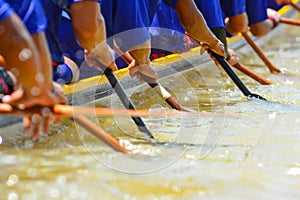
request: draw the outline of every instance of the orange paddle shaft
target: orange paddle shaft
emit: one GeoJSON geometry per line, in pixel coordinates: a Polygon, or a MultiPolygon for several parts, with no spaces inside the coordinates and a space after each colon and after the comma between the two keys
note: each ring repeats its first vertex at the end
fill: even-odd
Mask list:
{"type": "Polygon", "coordinates": [[[251,38],[246,32],[242,32],[242,34],[244,38],[253,49],[258,55],[267,66],[269,69],[271,73],[279,73],[281,72],[280,69],[279,69],[269,61],[269,60],[260,49],[254,42],[251,38]]]}
{"type": "Polygon", "coordinates": [[[291,25],[300,26],[300,20],[285,18],[280,18],[280,21],[278,22],[291,25]]]}

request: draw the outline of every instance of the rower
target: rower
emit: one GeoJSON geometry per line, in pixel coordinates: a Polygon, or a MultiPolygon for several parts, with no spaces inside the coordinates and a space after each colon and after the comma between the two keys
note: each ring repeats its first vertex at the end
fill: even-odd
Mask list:
{"type": "Polygon", "coordinates": [[[238,59],[234,51],[228,49],[228,44],[226,38],[226,34],[225,25],[223,19],[222,12],[220,4],[220,0],[212,0],[208,2],[206,1],[199,0],[195,0],[196,5],[203,15],[207,23],[207,24],[210,29],[219,40],[223,42],[225,49],[227,55],[226,58],[232,66],[238,62],[238,59]]]}
{"type": "Polygon", "coordinates": [[[196,45],[196,44],[191,44],[192,40],[187,38],[189,37],[185,35],[185,31],[181,25],[176,12],[174,9],[168,6],[161,0],[156,7],[156,11],[154,15],[153,19],[151,23],[150,33],[151,37],[151,59],[155,59],[166,56],[173,53],[180,53],[187,50],[196,45]]]}
{"type": "Polygon", "coordinates": [[[164,0],[165,3],[169,6],[175,9],[179,18],[180,21],[184,29],[187,33],[190,36],[195,40],[201,44],[204,48],[209,49],[224,57],[227,57],[225,52],[224,45],[209,29],[203,16],[199,10],[196,6],[193,0],[164,0]]]}
{"type": "Polygon", "coordinates": [[[150,40],[150,36],[149,31],[150,21],[148,13],[149,9],[149,2],[146,0],[117,1],[106,0],[102,0],[102,10],[106,23],[106,29],[108,42],[113,48],[114,43],[124,52],[129,52],[136,62],[129,65],[129,72],[132,78],[137,78],[141,81],[143,81],[140,76],[140,73],[147,76],[154,80],[157,80],[157,75],[149,59],[151,46],[150,40]]]}
{"type": "MultiPolygon", "coordinates": [[[[15,107],[22,109],[35,106],[44,106],[51,107],[58,103],[66,103],[66,100],[61,93],[57,91],[62,89],[53,83],[49,72],[51,72],[50,59],[47,59],[49,54],[44,34],[44,30],[46,25],[46,21],[39,2],[35,0],[30,1],[14,0],[7,0],[6,3],[1,0],[0,3],[2,12],[1,13],[1,26],[5,29],[0,38],[1,42],[0,49],[1,55],[3,56],[2,65],[7,69],[11,70],[12,73],[9,77],[5,70],[1,69],[1,75],[2,87],[5,93],[2,101],[6,104],[1,104],[1,109],[15,107]],[[16,81],[12,81],[14,76],[16,81]]],[[[26,130],[30,129],[31,119],[26,117],[26,124],[24,124],[26,130]]],[[[32,123],[32,125],[36,125],[34,129],[34,137],[38,137],[38,129],[39,125],[32,123]]],[[[46,120],[44,131],[46,134],[48,127],[48,120],[46,120]]]]}
{"type": "Polygon", "coordinates": [[[246,6],[245,1],[247,0],[220,0],[221,10],[222,8],[223,14],[223,18],[225,19],[226,25],[227,36],[231,37],[232,36],[237,34],[240,32],[246,32],[248,29],[248,18],[246,12],[246,6]]]}
{"type": "Polygon", "coordinates": [[[280,17],[278,13],[276,12],[267,12],[268,5],[268,1],[254,0],[246,0],[246,10],[249,22],[249,24],[250,30],[253,35],[258,37],[264,35],[276,27],[279,22],[280,17]]]}
{"type": "Polygon", "coordinates": [[[90,66],[94,66],[97,64],[96,60],[114,71],[117,70],[112,49],[107,45],[106,41],[105,22],[100,10],[100,0],[96,1],[92,0],[81,0],[77,1],[71,0],[65,0],[61,1],[57,0],[43,0],[42,2],[46,16],[48,21],[48,25],[46,30],[46,34],[51,54],[53,66],[53,76],[54,80],[59,80],[60,84],[70,83],[77,80],[77,78],[74,79],[74,71],[65,61],[59,41],[59,29],[60,21],[62,18],[62,11],[65,10],[70,14],[74,35],[81,46],[89,52],[87,60],[90,66]]]}
{"type": "MultiPolygon", "coordinates": [[[[128,51],[135,60],[135,64],[129,66],[131,76],[136,77],[142,81],[142,77],[138,76],[138,72],[143,74],[153,79],[157,79],[157,76],[151,65],[149,57],[150,53],[150,37],[147,28],[150,24],[148,10],[152,10],[148,7],[147,1],[132,1],[128,2],[122,1],[118,1],[102,0],[102,11],[106,21],[108,37],[113,36],[114,40],[123,52],[128,51]],[[132,35],[128,34],[122,34],[116,36],[119,38],[115,38],[116,34],[136,28],[140,34],[136,34],[132,35]]],[[[177,1],[166,1],[167,5],[175,7],[180,20],[184,25],[187,31],[199,41],[205,42],[205,45],[218,53],[224,56],[224,50],[223,45],[213,34],[208,28],[202,16],[191,0],[181,0],[177,1]],[[191,23],[191,19],[196,22],[191,23]],[[190,9],[187,13],[187,9],[190,9]]]]}

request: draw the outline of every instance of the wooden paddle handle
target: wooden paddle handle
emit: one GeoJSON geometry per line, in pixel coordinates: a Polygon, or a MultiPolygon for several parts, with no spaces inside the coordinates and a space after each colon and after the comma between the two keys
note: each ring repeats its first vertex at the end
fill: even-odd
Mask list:
{"type": "Polygon", "coordinates": [[[242,32],[242,35],[244,38],[253,49],[258,55],[266,65],[269,69],[271,73],[279,73],[281,72],[280,69],[279,69],[269,61],[269,60],[256,44],[254,42],[251,38],[246,32],[242,32]]]}
{"type": "Polygon", "coordinates": [[[101,140],[106,144],[111,147],[115,150],[124,153],[129,153],[129,151],[124,147],[115,139],[112,137],[106,132],[98,126],[97,126],[85,117],[80,115],[79,115],[71,117],[73,118],[75,122],[84,128],[95,136],[101,140]]]}
{"type": "Polygon", "coordinates": [[[285,18],[281,17],[279,22],[282,23],[291,25],[300,26],[300,20],[285,18]]]}
{"type": "Polygon", "coordinates": [[[291,2],[290,4],[294,9],[298,10],[299,13],[300,11],[300,6],[299,6],[296,4],[291,2]]]}
{"type": "Polygon", "coordinates": [[[272,84],[272,82],[256,73],[251,70],[245,66],[239,63],[237,63],[232,66],[234,67],[248,76],[255,80],[263,85],[268,85],[272,84]]]}

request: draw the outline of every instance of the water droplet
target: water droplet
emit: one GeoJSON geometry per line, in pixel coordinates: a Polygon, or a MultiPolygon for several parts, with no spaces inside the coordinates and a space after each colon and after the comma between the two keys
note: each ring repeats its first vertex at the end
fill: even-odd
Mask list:
{"type": "Polygon", "coordinates": [[[32,57],[32,53],[30,49],[24,48],[24,50],[23,48],[19,54],[19,59],[22,61],[26,61],[32,57]]]}
{"type": "Polygon", "coordinates": [[[61,78],[59,78],[56,82],[61,85],[64,85],[65,84],[65,80],[61,78]]]}
{"type": "Polygon", "coordinates": [[[31,95],[34,96],[38,96],[40,93],[40,89],[36,87],[32,87],[30,91],[31,95]]]}
{"type": "Polygon", "coordinates": [[[269,119],[274,119],[278,116],[277,115],[276,113],[272,113],[270,114],[269,115],[269,119]]]}
{"type": "Polygon", "coordinates": [[[44,117],[50,116],[51,112],[50,108],[46,107],[44,107],[43,109],[42,107],[41,113],[42,111],[42,116],[46,116],[44,117]]]}
{"type": "Polygon", "coordinates": [[[296,167],[291,167],[293,168],[290,168],[287,172],[288,175],[294,175],[292,176],[300,175],[300,168],[296,167]]]}
{"type": "Polygon", "coordinates": [[[262,163],[257,163],[258,168],[259,167],[263,167],[265,165],[262,163]]]}
{"type": "Polygon", "coordinates": [[[57,176],[56,182],[58,186],[62,186],[66,185],[67,181],[67,178],[64,176],[59,176],[58,178],[57,176]]]}
{"type": "Polygon", "coordinates": [[[7,182],[7,186],[11,186],[15,185],[18,181],[18,176],[14,174],[11,174],[8,178],[7,182]]]}
{"type": "Polygon", "coordinates": [[[50,197],[54,198],[58,198],[60,194],[60,191],[56,188],[52,188],[49,193],[50,195],[50,197]]]}
{"type": "Polygon", "coordinates": [[[18,107],[20,110],[23,110],[27,107],[23,104],[19,104],[18,107]]]}
{"type": "Polygon", "coordinates": [[[32,123],[36,123],[40,122],[40,116],[36,114],[32,115],[32,117],[31,121],[32,119],[32,123]]]}
{"type": "Polygon", "coordinates": [[[8,196],[8,200],[18,200],[19,198],[18,194],[14,192],[12,194],[11,192],[8,196]]]}
{"type": "Polygon", "coordinates": [[[181,190],[177,185],[173,185],[175,186],[172,186],[172,190],[177,193],[181,192],[181,190]]]}
{"type": "Polygon", "coordinates": [[[81,59],[85,58],[84,57],[84,51],[80,50],[76,51],[75,54],[76,58],[81,59]]]}
{"type": "Polygon", "coordinates": [[[38,73],[35,78],[39,83],[45,82],[44,81],[45,79],[43,74],[42,73],[38,73]]]}
{"type": "Polygon", "coordinates": [[[37,176],[37,172],[36,169],[30,168],[27,170],[27,174],[28,176],[33,178],[37,176]]]}

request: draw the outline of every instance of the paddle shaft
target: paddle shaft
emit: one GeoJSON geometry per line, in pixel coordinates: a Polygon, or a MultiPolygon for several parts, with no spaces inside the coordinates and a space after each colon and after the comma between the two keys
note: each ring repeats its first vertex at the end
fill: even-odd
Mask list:
{"type": "MultiPolygon", "coordinates": [[[[184,111],[189,112],[191,111],[187,109],[180,105],[170,93],[154,79],[150,78],[140,73],[138,74],[147,82],[150,87],[156,89],[157,93],[174,109],[181,111],[184,111]]],[[[129,64],[134,60],[132,56],[127,52],[122,52],[116,44],[114,46],[115,50],[122,58],[127,64],[129,64]]]]}
{"type": "Polygon", "coordinates": [[[281,72],[276,66],[272,64],[262,51],[260,49],[254,42],[251,38],[246,32],[242,32],[242,34],[244,38],[253,49],[266,65],[269,69],[271,73],[279,73],[281,72]]]}
{"type": "Polygon", "coordinates": [[[294,9],[298,10],[299,13],[300,11],[300,6],[299,6],[296,4],[291,2],[290,4],[294,9]]]}
{"type": "Polygon", "coordinates": [[[280,21],[278,22],[291,25],[300,26],[300,20],[285,18],[280,18],[280,21]]]}
{"type": "MultiPolygon", "coordinates": [[[[72,116],[71,118],[78,124],[92,134],[101,140],[106,144],[116,150],[124,153],[128,153],[128,150],[120,144],[120,143],[99,127],[94,124],[81,114],[76,114],[72,112],[74,107],[65,105],[61,105],[57,104],[53,108],[49,108],[54,115],[64,115],[65,111],[64,112],[65,109],[68,113],[68,117],[72,116]]],[[[14,109],[9,111],[1,112],[0,110],[0,114],[17,116],[32,115],[36,114],[42,116],[43,116],[43,110],[46,108],[37,106],[37,107],[30,108],[23,110],[18,109],[14,109]]],[[[91,111],[88,112],[92,113],[91,111]]]]}
{"type": "Polygon", "coordinates": [[[251,93],[250,91],[243,83],[231,68],[227,61],[222,57],[214,52],[209,50],[210,52],[216,59],[232,80],[241,91],[246,97],[254,97],[260,99],[266,100],[266,99],[256,94],[251,93]]]}
{"type": "MultiPolygon", "coordinates": [[[[128,109],[136,110],[135,106],[134,105],[131,101],[130,99],[125,92],[125,91],[122,86],[117,79],[114,74],[109,68],[105,68],[104,66],[99,63],[98,65],[101,67],[109,82],[121,101],[124,107],[128,109]]],[[[144,133],[147,137],[152,138],[154,138],[153,137],[150,131],[149,131],[140,116],[132,116],[133,121],[135,122],[138,127],[139,130],[144,133]]]]}
{"type": "Polygon", "coordinates": [[[114,150],[125,153],[128,153],[128,150],[120,144],[117,140],[112,137],[106,132],[98,126],[97,126],[85,117],[81,115],[77,115],[72,117],[75,122],[84,128],[95,136],[101,140],[106,144],[114,149],[114,150]]]}
{"type": "Polygon", "coordinates": [[[245,74],[258,82],[263,85],[268,85],[272,84],[272,82],[256,73],[251,70],[245,66],[239,63],[235,63],[237,64],[231,65],[234,67],[245,74]]]}

